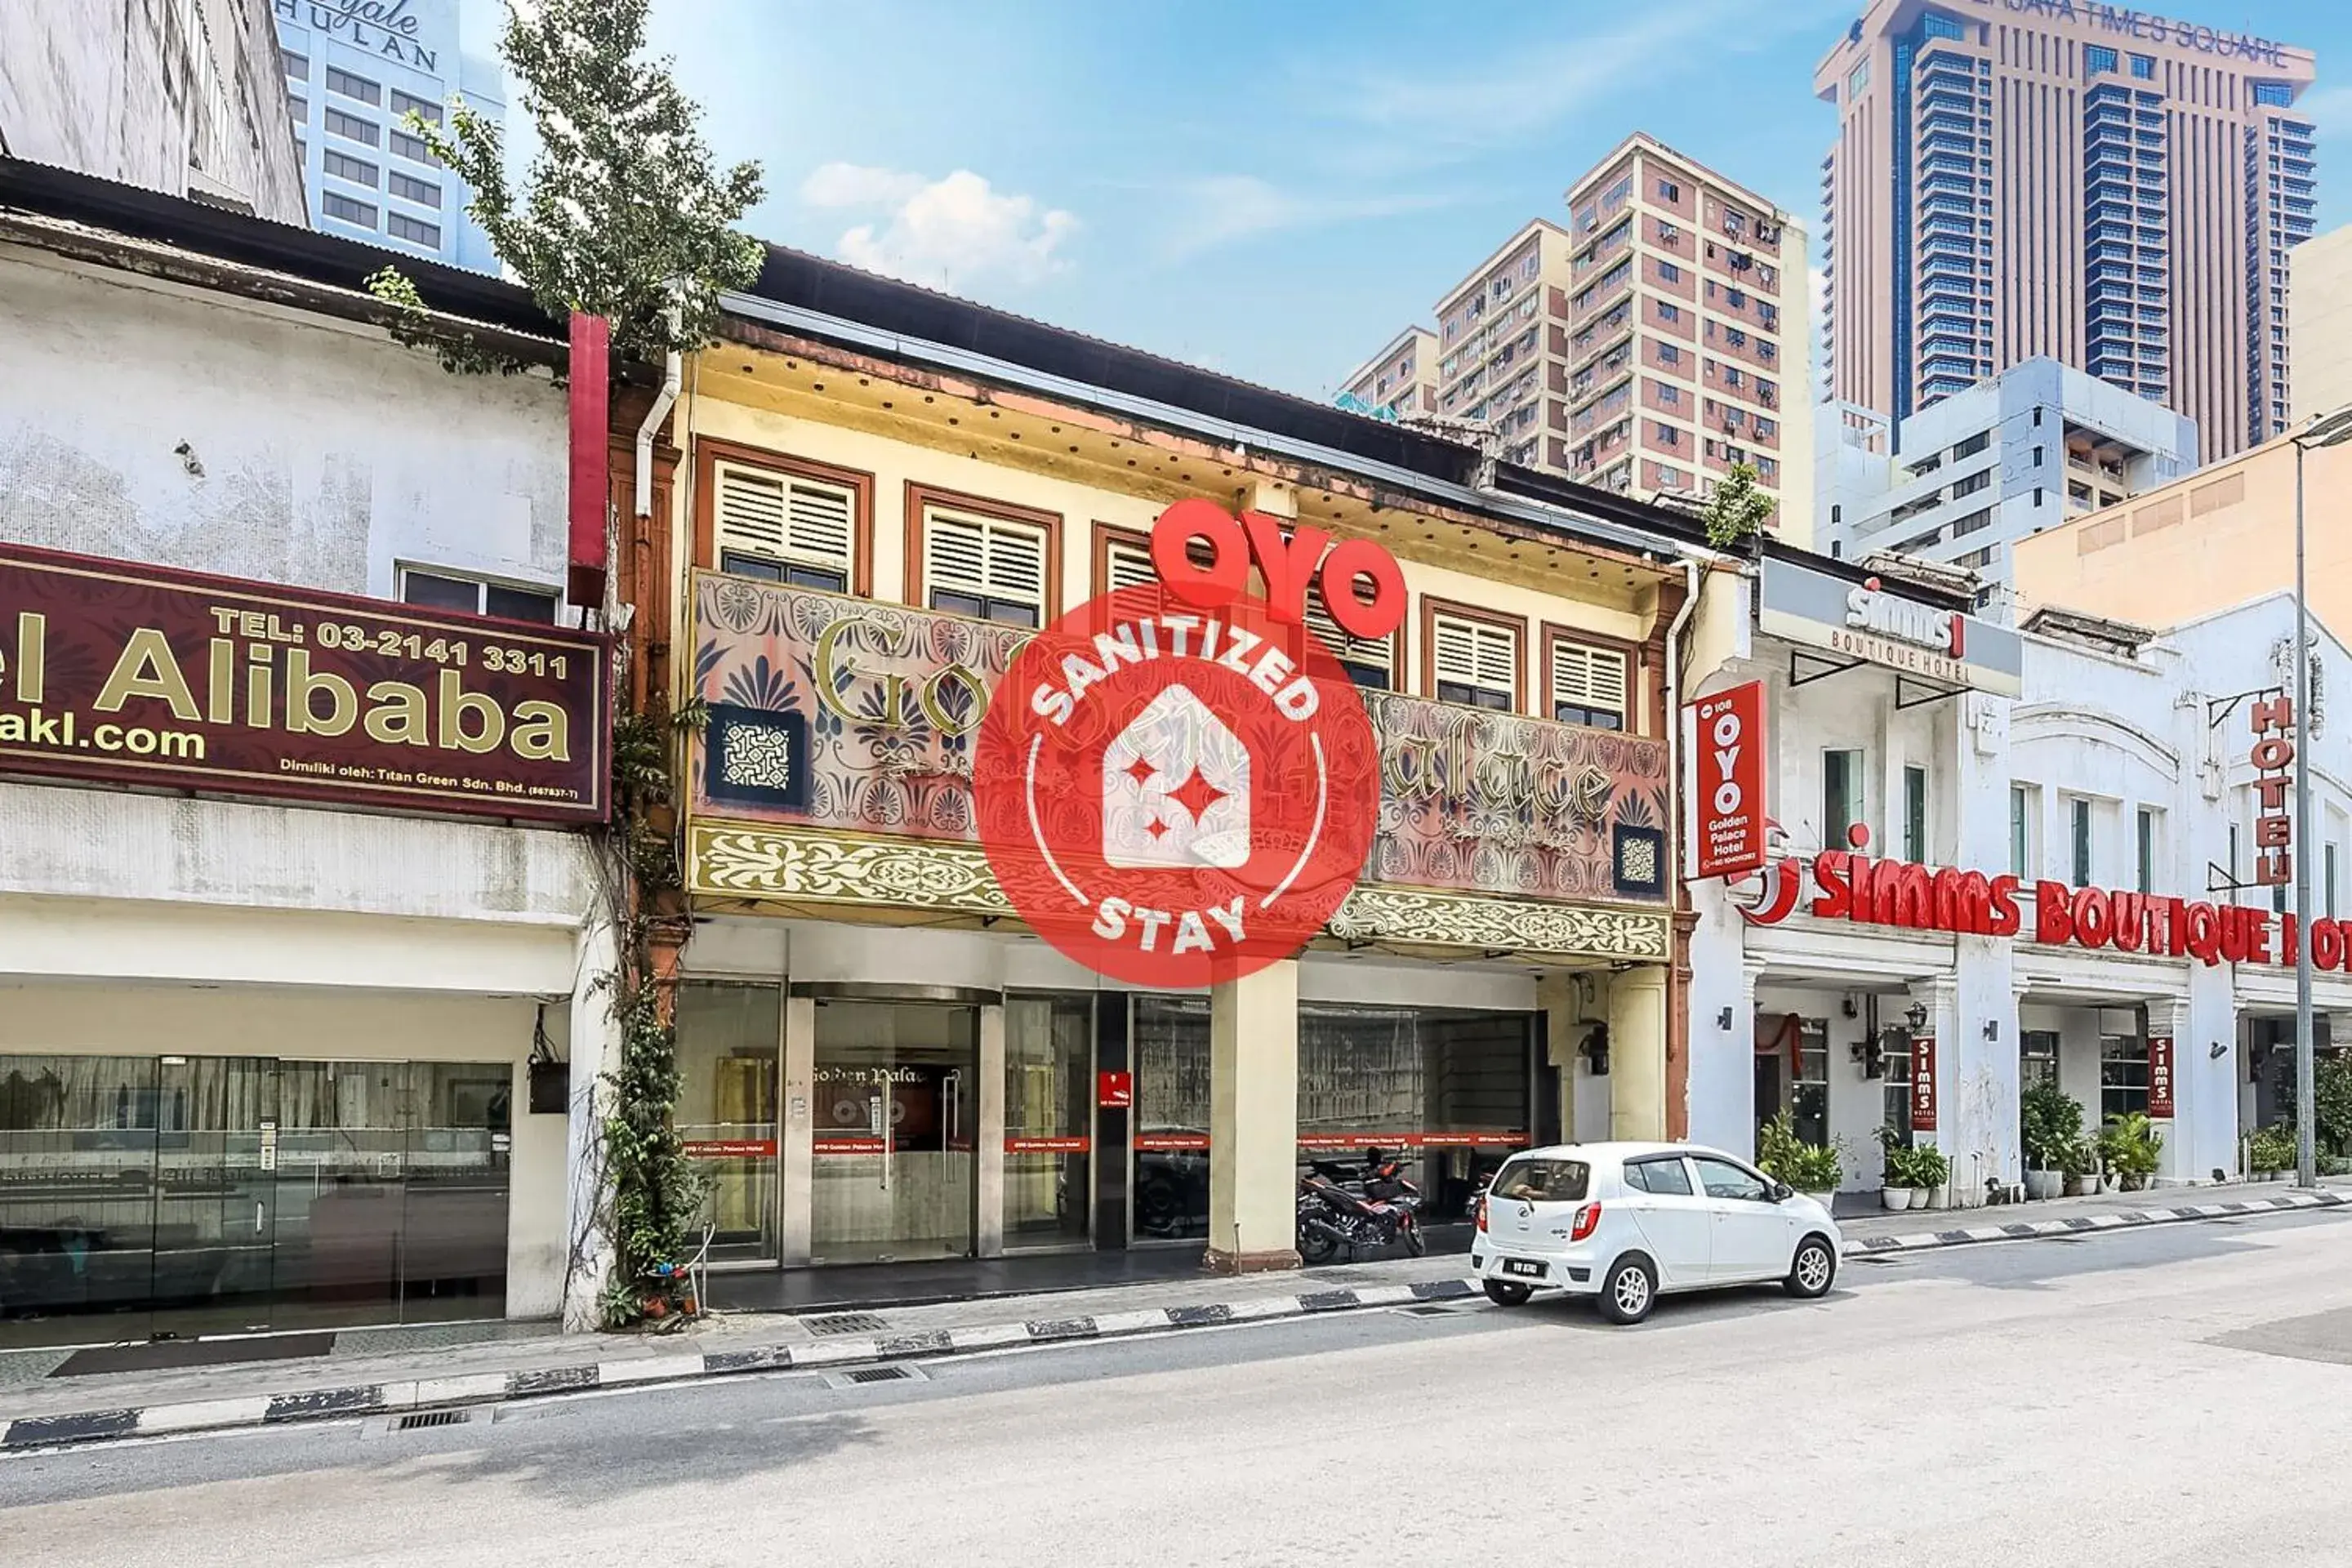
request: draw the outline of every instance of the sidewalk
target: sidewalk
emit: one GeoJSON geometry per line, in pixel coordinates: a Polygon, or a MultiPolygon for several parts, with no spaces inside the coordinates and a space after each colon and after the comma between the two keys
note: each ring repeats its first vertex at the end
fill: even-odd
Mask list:
{"type": "MultiPolygon", "coordinates": [[[[1210,1276],[863,1311],[719,1314],[680,1334],[560,1335],[541,1324],[484,1322],[340,1333],[327,1356],[171,1371],[51,1377],[65,1351],[0,1352],[0,1449],[517,1399],[594,1388],[781,1370],[824,1370],[1076,1339],[1111,1338],[1250,1321],[1458,1300],[1478,1294],[1461,1254],[1237,1278],[1210,1276]]],[[[2311,1194],[2278,1183],[2168,1189],[1962,1211],[1905,1211],[1842,1221],[1848,1255],[1918,1250],[2242,1215],[2352,1206],[2352,1181],[2336,1181],[2311,1194]]]]}

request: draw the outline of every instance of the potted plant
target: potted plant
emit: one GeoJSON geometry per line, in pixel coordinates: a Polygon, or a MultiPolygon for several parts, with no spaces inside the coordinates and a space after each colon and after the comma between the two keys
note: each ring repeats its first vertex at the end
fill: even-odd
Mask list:
{"type": "Polygon", "coordinates": [[[1915,1196],[1911,1178],[1911,1151],[1902,1133],[1889,1124],[1882,1126],[1877,1134],[1884,1156],[1882,1203],[1886,1211],[1901,1211],[1912,1207],[1915,1196]]]}
{"type": "Polygon", "coordinates": [[[2099,1191],[2101,1182],[2099,1151],[2096,1143],[2091,1137],[2079,1137],[2067,1146],[2062,1156],[2061,1164],[2065,1196],[2092,1196],[2099,1191]]]}
{"type": "Polygon", "coordinates": [[[1910,1150],[1909,1173],[1915,1192],[1914,1206],[1938,1209],[1947,1206],[1948,1196],[1947,1186],[1950,1174],[1948,1159],[1940,1149],[1932,1145],[1924,1145],[1910,1150]]]}
{"type": "Polygon", "coordinates": [[[2061,1195],[2068,1177],[2065,1163],[2082,1141],[2084,1107],[2053,1083],[2043,1082],[2028,1087],[2021,1095],[2021,1136],[2028,1164],[2024,1180],[2029,1198],[2046,1199],[2061,1195]]]}
{"type": "Polygon", "coordinates": [[[2101,1150],[2109,1166],[2120,1175],[2124,1190],[2136,1191],[2148,1187],[2158,1166],[2163,1140],[2145,1113],[2135,1111],[2111,1115],[2101,1133],[2101,1150]]]}
{"type": "Polygon", "coordinates": [[[2258,1180],[2282,1179],[2286,1173],[2296,1169],[2298,1153],[2295,1134],[2287,1125],[2282,1124],[2256,1129],[2250,1141],[2249,1170],[2258,1180]]]}
{"type": "Polygon", "coordinates": [[[1843,1178],[1843,1162],[1833,1146],[1807,1142],[1796,1133],[1790,1115],[1784,1111],[1759,1129],[1758,1164],[1765,1173],[1828,1205],[1843,1178]]]}

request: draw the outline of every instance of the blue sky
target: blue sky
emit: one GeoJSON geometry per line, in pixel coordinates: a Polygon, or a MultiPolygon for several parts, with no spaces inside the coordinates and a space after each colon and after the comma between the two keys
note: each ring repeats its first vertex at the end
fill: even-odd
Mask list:
{"type": "MultiPolygon", "coordinates": [[[[1531,216],[1559,216],[1564,185],[1631,132],[1643,129],[1770,198],[1817,230],[1819,162],[1833,132],[1830,108],[1811,97],[1811,67],[1861,7],[1860,0],[1558,0],[1491,6],[1315,0],[654,0],[653,42],[707,110],[706,131],[720,157],[761,160],[770,193],[750,226],[768,237],[1296,392],[1322,395],[1531,216]]],[[[2352,142],[2352,5],[2341,0],[2177,0],[2152,10],[2314,48],[2322,76],[2308,103],[2322,127],[2322,228],[2352,219],[2352,166],[2330,169],[2331,131],[2352,142]]],[[[487,53],[501,5],[467,0],[468,42],[487,53]]]]}

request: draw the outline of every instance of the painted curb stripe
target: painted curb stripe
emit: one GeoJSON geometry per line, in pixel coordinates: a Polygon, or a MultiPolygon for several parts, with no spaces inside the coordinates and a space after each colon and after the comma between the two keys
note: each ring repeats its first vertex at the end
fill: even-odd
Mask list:
{"type": "MultiPolygon", "coordinates": [[[[686,1355],[658,1355],[504,1373],[475,1373],[269,1395],[238,1396],[150,1407],[18,1417],[0,1426],[0,1450],[91,1442],[119,1437],[288,1423],[355,1414],[507,1400],[662,1382],[676,1383],[739,1373],[964,1353],[1012,1345],[1056,1343],[1469,1298],[1484,1292],[1479,1279],[1456,1279],[1338,1289],[1213,1303],[821,1341],[686,1355]]],[[[2263,1198],[1849,1239],[1845,1256],[1916,1251],[2249,1215],[2347,1206],[2352,1195],[2332,1191],[2263,1198]]]]}

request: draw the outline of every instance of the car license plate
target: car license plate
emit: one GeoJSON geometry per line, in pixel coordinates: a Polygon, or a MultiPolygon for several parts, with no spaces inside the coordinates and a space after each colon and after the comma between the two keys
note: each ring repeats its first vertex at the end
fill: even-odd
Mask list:
{"type": "Polygon", "coordinates": [[[1542,1262],[1526,1259],[1507,1258],[1502,1260],[1501,1268],[1504,1274],[1540,1279],[1545,1273],[1545,1266],[1542,1262]]]}

